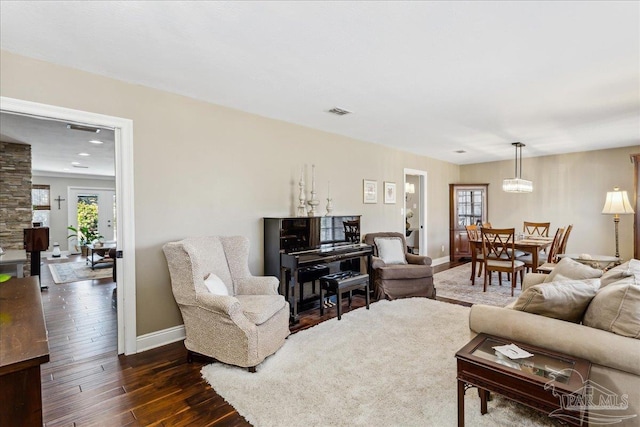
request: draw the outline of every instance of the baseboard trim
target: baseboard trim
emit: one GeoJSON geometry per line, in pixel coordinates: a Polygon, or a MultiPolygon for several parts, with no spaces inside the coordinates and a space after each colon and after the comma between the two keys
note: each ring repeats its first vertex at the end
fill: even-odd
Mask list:
{"type": "Polygon", "coordinates": [[[435,266],[443,264],[450,262],[449,256],[445,256],[445,257],[438,258],[436,259],[432,259],[432,266],[435,266]]]}
{"type": "Polygon", "coordinates": [[[177,326],[154,332],[143,335],[137,337],[136,342],[136,352],[138,353],[169,344],[185,339],[186,335],[184,325],[177,326]]]}

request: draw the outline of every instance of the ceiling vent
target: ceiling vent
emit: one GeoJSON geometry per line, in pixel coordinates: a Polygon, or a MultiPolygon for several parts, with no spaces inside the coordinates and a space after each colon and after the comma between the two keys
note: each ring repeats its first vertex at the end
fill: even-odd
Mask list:
{"type": "Polygon", "coordinates": [[[464,150],[455,150],[457,151],[453,151],[458,154],[463,154],[467,152],[464,150]]]}
{"type": "Polygon", "coordinates": [[[73,165],[74,168],[79,168],[86,169],[90,168],[88,166],[80,165],[73,165]]]}
{"type": "Polygon", "coordinates": [[[338,107],[335,107],[330,109],[326,112],[340,116],[346,115],[351,113],[352,112],[338,107]]]}
{"type": "Polygon", "coordinates": [[[82,131],[95,133],[99,133],[100,132],[100,128],[93,127],[73,124],[67,124],[67,128],[71,130],[77,130],[82,131]]]}

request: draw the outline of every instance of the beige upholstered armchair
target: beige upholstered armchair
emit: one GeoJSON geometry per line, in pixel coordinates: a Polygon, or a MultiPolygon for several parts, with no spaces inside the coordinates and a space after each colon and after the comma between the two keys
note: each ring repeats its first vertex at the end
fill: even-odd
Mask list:
{"type": "Polygon", "coordinates": [[[163,248],[168,264],[174,296],[182,315],[186,333],[185,345],[191,360],[194,353],[205,355],[224,363],[245,367],[254,372],[257,365],[280,348],[289,334],[289,304],[277,291],[279,282],[277,278],[252,276],[248,267],[249,240],[242,236],[224,237],[190,237],[180,241],[167,243],[163,248]]]}
{"type": "Polygon", "coordinates": [[[433,270],[431,266],[432,261],[430,257],[416,255],[408,253],[404,234],[392,232],[368,233],[364,238],[365,243],[373,246],[372,271],[374,279],[374,292],[377,299],[393,299],[409,297],[426,297],[435,299],[436,293],[433,283],[433,270]]]}

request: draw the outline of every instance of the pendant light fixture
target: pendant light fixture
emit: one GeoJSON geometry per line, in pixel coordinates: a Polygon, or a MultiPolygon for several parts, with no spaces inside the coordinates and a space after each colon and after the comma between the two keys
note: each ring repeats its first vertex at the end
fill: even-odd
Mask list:
{"type": "Polygon", "coordinates": [[[515,147],[515,177],[512,179],[503,179],[503,191],[514,193],[530,193],[533,189],[533,185],[531,181],[526,180],[521,178],[522,170],[522,148],[526,145],[518,141],[511,144],[515,147]]]}

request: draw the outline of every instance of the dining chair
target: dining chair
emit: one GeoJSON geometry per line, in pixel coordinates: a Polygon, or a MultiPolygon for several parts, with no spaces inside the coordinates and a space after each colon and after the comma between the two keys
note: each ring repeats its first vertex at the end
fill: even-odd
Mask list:
{"type": "Polygon", "coordinates": [[[516,273],[520,271],[520,277],[521,287],[524,274],[524,262],[516,260],[514,246],[515,228],[499,229],[483,228],[481,230],[483,256],[484,258],[484,280],[483,291],[486,292],[487,286],[487,279],[490,278],[491,272],[496,271],[499,275],[499,285],[502,286],[502,272],[511,274],[511,294],[513,297],[517,279],[516,273]]]}
{"type": "Polygon", "coordinates": [[[560,252],[561,244],[565,234],[566,234],[563,228],[558,228],[552,244],[549,250],[549,254],[546,262],[538,267],[537,272],[549,274],[554,268],[559,260],[558,255],[560,252]]]}
{"type": "Polygon", "coordinates": [[[516,258],[525,263],[525,269],[527,273],[531,270],[535,272],[540,272],[543,267],[545,266],[545,272],[550,272],[551,270],[546,271],[549,267],[548,264],[557,262],[557,256],[562,240],[564,232],[564,228],[558,228],[555,234],[547,255],[546,262],[544,258],[538,261],[539,266],[538,264],[534,269],[532,256],[530,253],[516,258]]]}
{"type": "Polygon", "coordinates": [[[485,228],[492,228],[492,226],[490,222],[484,222],[483,224],[482,222],[482,227],[485,228]]]}
{"type": "Polygon", "coordinates": [[[558,254],[562,254],[566,253],[567,244],[569,236],[572,230],[573,226],[571,223],[570,225],[568,225],[562,239],[559,250],[558,254]]]}
{"type": "MultiPolygon", "coordinates": [[[[483,271],[484,259],[481,247],[474,245],[476,253],[475,255],[476,259],[476,263],[472,263],[471,270],[471,275],[470,279],[473,287],[475,284],[475,279],[476,265],[479,265],[478,274],[479,278],[483,271]]],[[[476,225],[467,225],[466,227],[467,235],[470,243],[470,245],[472,241],[481,241],[481,235],[480,228],[476,225]]]]}
{"type": "Polygon", "coordinates": [[[549,237],[550,222],[532,222],[524,221],[523,226],[523,231],[525,235],[532,236],[540,236],[549,237]]]}

